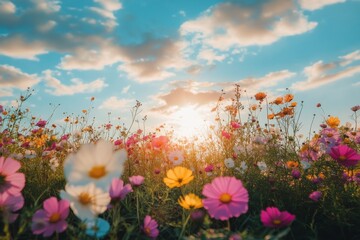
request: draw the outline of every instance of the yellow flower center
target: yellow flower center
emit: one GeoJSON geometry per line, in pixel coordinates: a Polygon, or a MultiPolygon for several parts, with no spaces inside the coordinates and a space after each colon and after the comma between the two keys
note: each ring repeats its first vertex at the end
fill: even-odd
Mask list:
{"type": "Polygon", "coordinates": [[[144,231],[147,236],[149,236],[151,232],[151,231],[149,227],[145,227],[144,231]]]}
{"type": "Polygon", "coordinates": [[[93,168],[89,171],[88,175],[92,178],[98,179],[106,175],[106,171],[105,166],[101,165],[96,166],[92,167],[93,168]]]}
{"type": "Polygon", "coordinates": [[[221,193],[220,200],[221,202],[225,204],[226,204],[230,202],[231,202],[232,198],[232,197],[231,195],[227,193],[223,193],[222,195],[221,193]]]}
{"type": "Polygon", "coordinates": [[[342,155],[340,155],[339,158],[339,160],[343,161],[347,159],[346,156],[342,155]]]}
{"type": "Polygon", "coordinates": [[[174,161],[177,161],[179,159],[176,155],[174,158],[174,161]]]}
{"type": "Polygon", "coordinates": [[[328,137],[333,137],[333,134],[332,133],[328,133],[327,136],[328,137]]]}
{"type": "Polygon", "coordinates": [[[183,180],[182,178],[178,178],[178,180],[177,180],[179,184],[181,184],[183,180]]]}
{"type": "Polygon", "coordinates": [[[91,201],[91,197],[88,193],[84,192],[80,194],[78,199],[81,204],[86,205],[90,203],[91,201]]]}
{"type": "Polygon", "coordinates": [[[281,222],[281,220],[276,219],[274,220],[273,221],[274,226],[275,225],[279,225],[281,222]]]}
{"type": "Polygon", "coordinates": [[[54,213],[50,216],[49,221],[51,223],[55,223],[59,221],[61,217],[59,213],[54,213]]]}

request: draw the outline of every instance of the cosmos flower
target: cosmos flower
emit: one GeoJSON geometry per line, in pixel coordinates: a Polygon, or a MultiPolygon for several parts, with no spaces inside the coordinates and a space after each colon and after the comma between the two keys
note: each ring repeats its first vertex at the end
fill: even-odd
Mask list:
{"type": "Polygon", "coordinates": [[[212,182],[205,185],[203,189],[202,194],[206,197],[203,201],[204,208],[207,210],[212,218],[223,220],[226,220],[232,217],[238,217],[242,214],[247,212],[248,208],[248,202],[249,200],[248,191],[243,187],[242,182],[234,177],[216,177],[212,182]]]}
{"type": "Polygon", "coordinates": [[[41,120],[37,122],[36,125],[37,127],[44,128],[47,123],[47,121],[43,120],[41,120]]]}
{"type": "Polygon", "coordinates": [[[291,224],[295,219],[295,215],[288,213],[290,212],[284,211],[280,212],[278,208],[274,207],[267,207],[266,210],[262,210],[260,215],[261,221],[265,227],[275,228],[279,228],[287,226],[291,224]]]}
{"type": "Polygon", "coordinates": [[[173,151],[168,154],[168,159],[175,165],[179,165],[183,162],[184,158],[182,152],[178,150],[174,151],[173,151]]]}
{"type": "Polygon", "coordinates": [[[139,186],[142,185],[143,181],[144,183],[144,177],[139,175],[137,176],[133,176],[129,177],[129,182],[130,180],[131,185],[135,186],[139,186]]]}
{"type": "Polygon", "coordinates": [[[330,151],[329,155],[340,164],[346,167],[348,167],[355,166],[360,160],[360,154],[358,154],[355,150],[351,148],[346,145],[340,145],[331,148],[330,151]]]}
{"type": "Polygon", "coordinates": [[[228,158],[224,160],[225,166],[228,168],[233,168],[235,164],[233,159],[232,158],[228,158]]]}
{"type": "Polygon", "coordinates": [[[66,218],[68,217],[69,213],[69,202],[66,200],[62,200],[58,201],[55,197],[47,198],[43,203],[43,209],[37,210],[32,218],[32,223],[31,228],[33,233],[37,235],[43,234],[44,237],[49,237],[55,232],[60,233],[66,230],[67,226],[66,218]]]}
{"type": "Polygon", "coordinates": [[[8,158],[0,157],[0,194],[7,192],[12,195],[16,195],[20,192],[21,192],[25,185],[25,174],[16,172],[20,169],[21,165],[19,162],[11,158],[8,158]]]}
{"type": "Polygon", "coordinates": [[[5,193],[0,194],[0,206],[2,218],[5,222],[10,223],[14,222],[17,218],[19,214],[14,213],[22,208],[24,204],[24,199],[21,193],[18,193],[14,195],[11,195],[7,192],[3,192],[5,193]]]}
{"type": "Polygon", "coordinates": [[[267,94],[263,92],[259,92],[255,94],[255,99],[261,102],[265,99],[267,95],[265,95],[267,94]]]}
{"type": "Polygon", "coordinates": [[[130,184],[126,184],[124,187],[124,183],[123,180],[116,178],[114,179],[113,179],[111,184],[109,194],[110,192],[110,196],[113,201],[116,200],[124,200],[128,193],[132,192],[133,190],[130,184]]]}
{"type": "Polygon", "coordinates": [[[96,187],[94,183],[90,183],[83,186],[74,186],[67,184],[65,187],[65,191],[62,190],[60,193],[61,198],[70,201],[70,206],[75,215],[82,220],[91,220],[97,217],[97,215],[102,213],[106,211],[111,199],[108,192],[106,192],[101,189],[96,187]]]}
{"type": "Polygon", "coordinates": [[[340,122],[339,118],[337,117],[331,116],[326,120],[326,124],[332,128],[337,128],[339,126],[340,122]]]}
{"type": "Polygon", "coordinates": [[[76,154],[71,154],[65,159],[64,166],[64,172],[67,182],[72,185],[84,185],[92,182],[104,191],[108,191],[112,179],[120,177],[123,171],[123,165],[128,156],[124,149],[114,152],[112,143],[101,139],[95,144],[86,144],[82,145],[76,154]]]}
{"type": "Polygon", "coordinates": [[[90,236],[94,237],[98,239],[103,237],[107,235],[110,229],[110,223],[105,220],[101,218],[96,218],[96,219],[88,221],[86,221],[86,228],[85,233],[89,236],[90,236]]]}
{"type": "Polygon", "coordinates": [[[309,196],[310,199],[316,202],[320,201],[319,200],[322,196],[322,192],[318,191],[313,191],[315,192],[312,192],[309,196]]]}
{"type": "Polygon", "coordinates": [[[151,216],[147,215],[148,216],[145,216],[143,225],[142,229],[146,236],[150,238],[154,239],[159,235],[158,224],[156,221],[157,220],[152,219],[151,216]]]}
{"type": "Polygon", "coordinates": [[[169,140],[168,139],[166,136],[161,136],[153,138],[151,143],[152,145],[155,150],[159,150],[166,147],[169,140]]]}
{"type": "Polygon", "coordinates": [[[178,166],[174,168],[167,171],[167,178],[166,176],[163,180],[164,182],[169,188],[180,187],[187,184],[188,183],[193,180],[194,176],[192,175],[192,171],[184,167],[178,166]]]}
{"type": "Polygon", "coordinates": [[[202,208],[203,206],[202,200],[196,195],[192,193],[185,195],[185,197],[181,196],[180,197],[178,200],[178,203],[184,208],[189,210],[191,209],[195,209],[202,208]]]}

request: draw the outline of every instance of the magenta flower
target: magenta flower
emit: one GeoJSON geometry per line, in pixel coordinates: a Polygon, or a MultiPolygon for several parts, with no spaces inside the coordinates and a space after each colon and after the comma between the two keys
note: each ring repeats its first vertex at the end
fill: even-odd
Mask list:
{"type": "Polygon", "coordinates": [[[144,180],[144,177],[139,175],[135,176],[133,176],[129,177],[129,182],[130,180],[131,185],[135,186],[139,186],[143,184],[144,180]]]}
{"type": "Polygon", "coordinates": [[[41,128],[45,127],[45,126],[47,123],[47,121],[43,120],[41,120],[37,122],[36,125],[36,126],[41,128]]]}
{"type": "Polygon", "coordinates": [[[66,230],[67,226],[67,222],[65,220],[69,214],[69,207],[70,203],[66,200],[62,200],[58,201],[55,197],[50,197],[43,202],[44,209],[37,210],[32,218],[32,224],[31,228],[33,233],[37,235],[41,234],[45,237],[49,237],[55,232],[60,233],[66,230]]]}
{"type": "Polygon", "coordinates": [[[25,185],[25,177],[23,173],[19,173],[17,172],[21,166],[21,165],[18,161],[11,159],[13,158],[8,158],[0,157],[0,194],[7,192],[12,195],[16,195],[21,192],[25,185]]]}
{"type": "Polygon", "coordinates": [[[10,223],[14,222],[17,218],[19,214],[14,213],[22,208],[24,204],[24,199],[21,193],[17,193],[16,195],[10,195],[9,193],[5,192],[1,194],[0,195],[0,205],[1,213],[3,218],[6,222],[10,223]]]}
{"type": "Polygon", "coordinates": [[[242,182],[234,177],[217,177],[210,183],[205,185],[203,189],[202,194],[206,197],[203,201],[204,208],[207,210],[212,218],[223,220],[226,220],[232,217],[237,217],[244,213],[246,213],[248,209],[248,202],[249,200],[248,191],[243,187],[242,182]]]}
{"type": "Polygon", "coordinates": [[[111,184],[109,193],[112,200],[116,201],[117,200],[122,200],[126,197],[128,193],[132,192],[133,190],[130,184],[126,184],[124,187],[124,182],[120,179],[114,178],[111,184]]]}
{"type": "Polygon", "coordinates": [[[265,227],[275,228],[279,228],[287,226],[291,224],[295,219],[295,215],[288,213],[290,212],[284,211],[280,212],[278,208],[274,207],[267,207],[266,210],[262,210],[260,215],[261,221],[265,227]]]}
{"type": "Polygon", "coordinates": [[[330,148],[330,152],[329,155],[340,164],[346,167],[348,167],[355,166],[360,160],[360,156],[355,150],[351,148],[346,145],[341,145],[330,148]]]}
{"type": "Polygon", "coordinates": [[[147,237],[155,239],[159,234],[158,226],[158,222],[157,224],[156,220],[152,219],[151,216],[147,215],[146,217],[145,215],[144,221],[143,228],[142,226],[143,231],[147,237]]]}
{"type": "Polygon", "coordinates": [[[319,200],[322,196],[322,192],[318,191],[313,191],[315,192],[312,192],[309,196],[310,199],[316,202],[320,201],[319,200]]]}

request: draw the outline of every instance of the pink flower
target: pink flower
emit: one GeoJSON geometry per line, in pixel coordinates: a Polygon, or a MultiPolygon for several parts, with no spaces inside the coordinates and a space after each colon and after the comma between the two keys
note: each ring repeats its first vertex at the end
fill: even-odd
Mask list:
{"type": "Polygon", "coordinates": [[[15,221],[18,216],[19,215],[14,213],[22,208],[24,204],[24,199],[21,193],[17,193],[16,195],[10,195],[9,193],[5,192],[1,194],[0,195],[0,207],[2,214],[3,219],[9,223],[11,223],[15,221]]]}
{"type": "Polygon", "coordinates": [[[309,196],[310,199],[316,202],[320,201],[319,200],[322,196],[322,192],[318,191],[313,191],[315,192],[312,192],[309,196]]]}
{"type": "Polygon", "coordinates": [[[37,122],[36,125],[36,126],[41,128],[45,127],[45,126],[47,123],[47,121],[43,120],[41,120],[37,122]]]}
{"type": "Polygon", "coordinates": [[[244,213],[246,213],[248,209],[248,202],[249,200],[248,191],[243,187],[242,182],[234,177],[217,177],[210,183],[205,185],[203,189],[202,194],[206,197],[203,201],[204,208],[207,210],[212,218],[223,220],[226,220],[232,217],[237,217],[244,213]]]}
{"type": "Polygon", "coordinates": [[[274,207],[267,207],[266,210],[262,210],[260,215],[261,221],[265,227],[276,228],[284,227],[290,225],[295,219],[295,215],[288,213],[290,212],[284,211],[280,212],[278,208],[274,207]]]}
{"type": "Polygon", "coordinates": [[[122,145],[123,143],[124,142],[120,139],[119,139],[115,141],[114,144],[116,146],[122,145]]]}
{"type": "Polygon", "coordinates": [[[55,232],[60,233],[66,230],[67,226],[67,222],[65,220],[69,214],[69,207],[70,203],[66,200],[62,200],[58,201],[55,197],[50,197],[43,202],[44,209],[37,210],[32,218],[32,224],[31,228],[33,233],[37,235],[41,234],[45,237],[49,237],[55,232]]]}
{"type": "Polygon", "coordinates": [[[21,166],[21,165],[18,161],[11,159],[13,158],[8,158],[0,157],[0,194],[7,192],[11,195],[15,195],[19,193],[24,188],[25,184],[25,177],[23,173],[19,173],[17,172],[21,166]]]}
{"type": "Polygon", "coordinates": [[[230,139],[231,138],[231,134],[227,132],[224,130],[222,132],[222,137],[224,137],[226,139],[230,139]]]}
{"type": "Polygon", "coordinates": [[[138,176],[133,176],[129,177],[129,182],[130,180],[131,185],[135,186],[139,186],[142,185],[143,181],[144,183],[144,178],[143,176],[137,175],[138,176]]]}
{"type": "Polygon", "coordinates": [[[162,148],[165,148],[166,147],[168,142],[168,138],[165,136],[158,136],[160,137],[156,137],[152,139],[152,142],[151,142],[154,149],[158,150],[162,148]]]}
{"type": "Polygon", "coordinates": [[[116,178],[114,178],[111,184],[109,193],[112,200],[118,200],[118,199],[122,200],[126,197],[128,193],[132,192],[133,190],[130,184],[126,184],[124,187],[124,184],[123,180],[116,178]]]}
{"type": "Polygon", "coordinates": [[[156,221],[157,220],[152,219],[151,216],[147,215],[146,217],[145,215],[143,227],[142,229],[146,236],[154,239],[159,235],[158,224],[156,221]]]}
{"type": "Polygon", "coordinates": [[[230,124],[232,128],[237,129],[241,127],[240,123],[234,121],[233,120],[230,124]]]}
{"type": "Polygon", "coordinates": [[[211,164],[210,164],[206,166],[204,170],[206,171],[204,172],[212,172],[214,170],[214,166],[211,164]]]}
{"type": "Polygon", "coordinates": [[[354,150],[346,145],[340,145],[331,148],[330,151],[329,155],[340,164],[346,167],[348,167],[355,166],[360,160],[360,155],[354,150]]]}

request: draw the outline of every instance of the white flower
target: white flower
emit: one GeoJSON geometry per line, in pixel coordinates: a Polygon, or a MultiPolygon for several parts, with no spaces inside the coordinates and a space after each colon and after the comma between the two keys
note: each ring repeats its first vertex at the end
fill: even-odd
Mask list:
{"type": "Polygon", "coordinates": [[[25,150],[25,158],[31,159],[35,157],[36,157],[36,152],[33,150],[25,150]]]}
{"type": "Polygon", "coordinates": [[[51,159],[50,158],[49,163],[51,170],[55,172],[56,170],[59,166],[59,162],[57,158],[55,157],[51,159]]]}
{"type": "Polygon", "coordinates": [[[101,139],[95,144],[86,144],[82,145],[77,153],[70,154],[66,159],[64,163],[64,172],[67,182],[72,185],[84,185],[93,182],[98,187],[106,191],[108,190],[113,178],[119,178],[123,171],[123,165],[127,157],[127,153],[124,149],[114,152],[112,143],[101,139]]]}
{"type": "Polygon", "coordinates": [[[60,193],[61,198],[70,201],[70,206],[75,215],[82,220],[91,220],[95,218],[100,214],[106,211],[107,207],[111,200],[108,192],[96,187],[94,183],[91,183],[84,186],[74,186],[67,184],[65,187],[65,191],[62,190],[60,193]]]}
{"type": "Polygon", "coordinates": [[[233,168],[234,166],[234,160],[232,158],[228,158],[224,160],[225,166],[228,168],[233,168]]]}
{"type": "Polygon", "coordinates": [[[267,170],[267,166],[265,162],[262,161],[257,163],[258,168],[262,171],[266,171],[267,170]]]}
{"type": "Polygon", "coordinates": [[[175,165],[179,165],[183,162],[184,158],[181,151],[177,150],[175,151],[173,151],[168,154],[168,157],[171,162],[175,165]]]}

